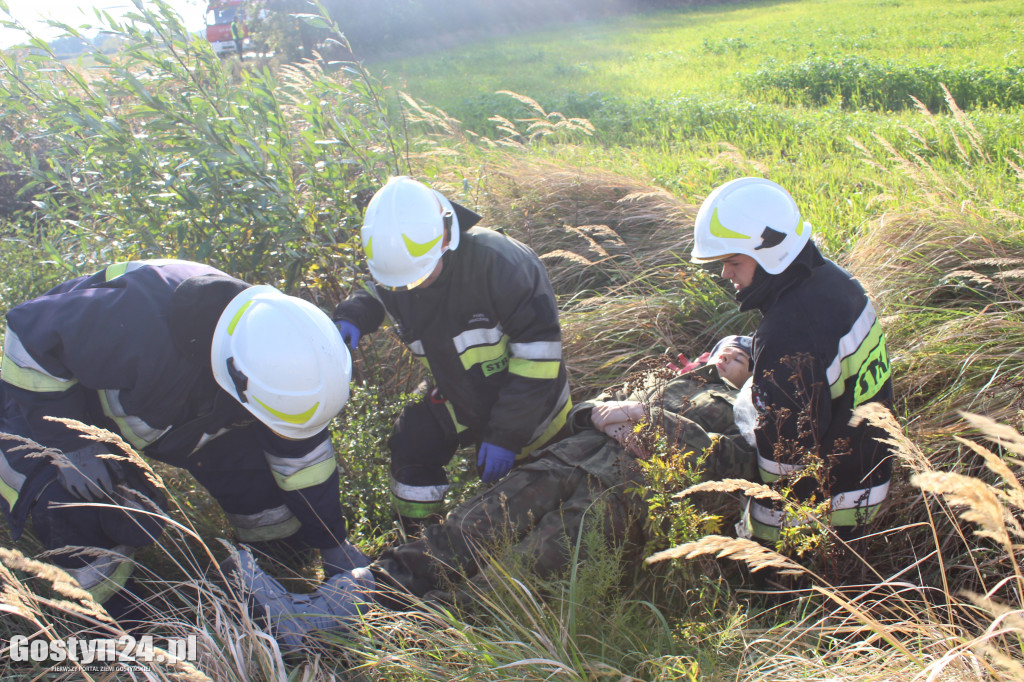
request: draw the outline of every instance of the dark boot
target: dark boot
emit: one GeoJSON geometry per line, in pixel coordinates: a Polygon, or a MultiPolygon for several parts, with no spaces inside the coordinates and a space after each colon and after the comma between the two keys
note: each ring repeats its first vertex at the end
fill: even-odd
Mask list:
{"type": "Polygon", "coordinates": [[[427,526],[439,523],[443,520],[441,514],[432,514],[426,517],[411,517],[400,514],[396,514],[399,528],[403,536],[403,542],[410,542],[419,539],[422,535],[423,529],[427,526]]]}
{"type": "Polygon", "coordinates": [[[293,535],[284,538],[272,540],[246,543],[256,555],[270,560],[288,570],[300,574],[306,566],[317,561],[319,557],[319,552],[304,541],[293,535]]]}

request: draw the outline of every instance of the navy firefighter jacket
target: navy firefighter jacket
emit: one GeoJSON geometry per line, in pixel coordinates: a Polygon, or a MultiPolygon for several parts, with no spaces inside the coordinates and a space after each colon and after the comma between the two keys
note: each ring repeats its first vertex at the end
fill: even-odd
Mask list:
{"type": "MultiPolygon", "coordinates": [[[[237,462],[240,469],[270,468],[289,510],[301,523],[299,534],[314,547],[334,546],[345,537],[333,450],[326,431],[308,440],[290,441],[276,436],[215,382],[209,362],[213,331],[227,303],[248,285],[209,266],[185,261],[161,260],[114,264],[99,272],[62,283],[45,294],[8,311],[0,384],[3,399],[0,431],[30,438],[46,447],[68,452],[94,443],[70,427],[45,417],[66,417],[116,433],[147,457],[191,470],[199,462],[237,462]],[[246,430],[246,439],[222,438],[224,434],[246,430]],[[238,442],[255,444],[249,452],[236,452],[238,442]]],[[[20,533],[36,496],[56,475],[56,467],[46,458],[26,457],[6,441],[0,455],[0,505],[9,515],[16,534],[20,533]]],[[[231,477],[231,467],[224,467],[222,477],[231,477]]]]}
{"type": "MultiPolygon", "coordinates": [[[[809,242],[783,274],[758,277],[753,285],[738,293],[742,310],[757,308],[764,313],[754,337],[753,402],[760,415],[755,430],[761,479],[780,488],[793,480],[791,497],[802,501],[830,499],[830,524],[837,528],[862,526],[873,519],[887,496],[893,463],[887,433],[881,428],[853,418],[856,407],[873,402],[890,408],[894,397],[884,334],[872,303],[862,286],[846,271],[821,255],[813,242],[809,242]],[[822,475],[814,476],[811,454],[824,464],[822,475]]],[[[758,539],[775,541],[789,517],[762,499],[751,499],[751,530],[758,539]]]]}
{"type": "Polygon", "coordinates": [[[495,231],[474,227],[462,232],[457,250],[446,253],[441,275],[432,285],[406,291],[391,291],[372,282],[335,307],[334,319],[353,322],[364,335],[377,329],[387,313],[395,324],[402,341],[429,370],[459,430],[470,429],[481,439],[525,455],[549,440],[563,426],[571,404],[567,376],[562,357],[561,331],[556,299],[542,262],[528,246],[495,231]]]}

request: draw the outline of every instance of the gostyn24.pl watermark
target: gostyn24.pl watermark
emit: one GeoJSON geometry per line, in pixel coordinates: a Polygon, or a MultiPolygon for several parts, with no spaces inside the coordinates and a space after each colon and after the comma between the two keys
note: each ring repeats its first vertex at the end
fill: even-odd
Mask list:
{"type": "Polygon", "coordinates": [[[23,635],[16,635],[11,638],[8,649],[9,659],[14,662],[55,663],[75,663],[83,665],[102,664],[137,664],[162,663],[180,660],[195,662],[197,657],[196,635],[178,638],[167,638],[163,640],[164,647],[157,647],[152,635],[143,635],[137,638],[129,635],[113,638],[76,638],[45,640],[36,638],[31,639],[23,635]]]}

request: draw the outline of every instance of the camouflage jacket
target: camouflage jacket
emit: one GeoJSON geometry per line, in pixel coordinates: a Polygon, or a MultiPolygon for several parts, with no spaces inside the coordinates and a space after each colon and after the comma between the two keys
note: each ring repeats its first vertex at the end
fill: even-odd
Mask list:
{"type": "MultiPolygon", "coordinates": [[[[646,371],[633,376],[621,385],[607,390],[592,400],[581,402],[571,410],[568,420],[569,429],[575,435],[594,428],[590,419],[591,410],[601,402],[617,400],[637,401],[647,405],[650,418],[637,432],[638,443],[649,455],[653,452],[658,440],[663,438],[666,446],[678,448],[693,462],[707,450],[702,479],[743,478],[754,480],[757,474],[755,449],[741,437],[733,417],[733,406],[738,392],[719,380],[714,366],[707,365],[680,376],[670,369],[646,371]]],[[[620,468],[605,454],[595,453],[584,462],[571,460],[565,446],[554,444],[542,452],[582,467],[603,479],[609,473],[602,470],[610,466],[620,468]]],[[[609,443],[609,447],[625,452],[614,440],[600,433],[609,443]]],[[[561,443],[573,442],[571,437],[561,443]]]]}
{"type": "MultiPolygon", "coordinates": [[[[422,538],[385,552],[376,565],[393,582],[416,595],[447,586],[459,578],[472,577],[488,558],[477,553],[493,543],[509,545],[508,551],[527,557],[539,574],[550,575],[565,567],[584,521],[600,501],[601,526],[610,545],[625,545],[629,555],[643,547],[642,535],[648,508],[642,492],[648,487],[645,473],[635,457],[615,440],[594,428],[589,413],[598,402],[610,400],[639,400],[649,406],[650,424],[640,430],[650,443],[664,432],[669,442],[696,457],[710,447],[703,478],[752,477],[756,475],[755,450],[743,440],[733,422],[732,405],[737,392],[720,382],[712,366],[680,376],[668,369],[640,373],[624,385],[574,407],[570,414],[570,435],[543,448],[497,484],[455,508],[442,523],[426,527],[422,538]]],[[[482,589],[489,579],[478,576],[473,581],[482,589]]]]}

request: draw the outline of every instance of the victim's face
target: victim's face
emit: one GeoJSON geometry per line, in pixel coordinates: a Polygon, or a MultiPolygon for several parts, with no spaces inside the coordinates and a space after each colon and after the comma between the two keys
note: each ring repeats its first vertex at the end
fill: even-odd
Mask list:
{"type": "Polygon", "coordinates": [[[720,377],[726,380],[735,387],[741,387],[752,374],[750,367],[750,360],[747,354],[736,348],[726,348],[719,352],[715,365],[720,377]]]}

